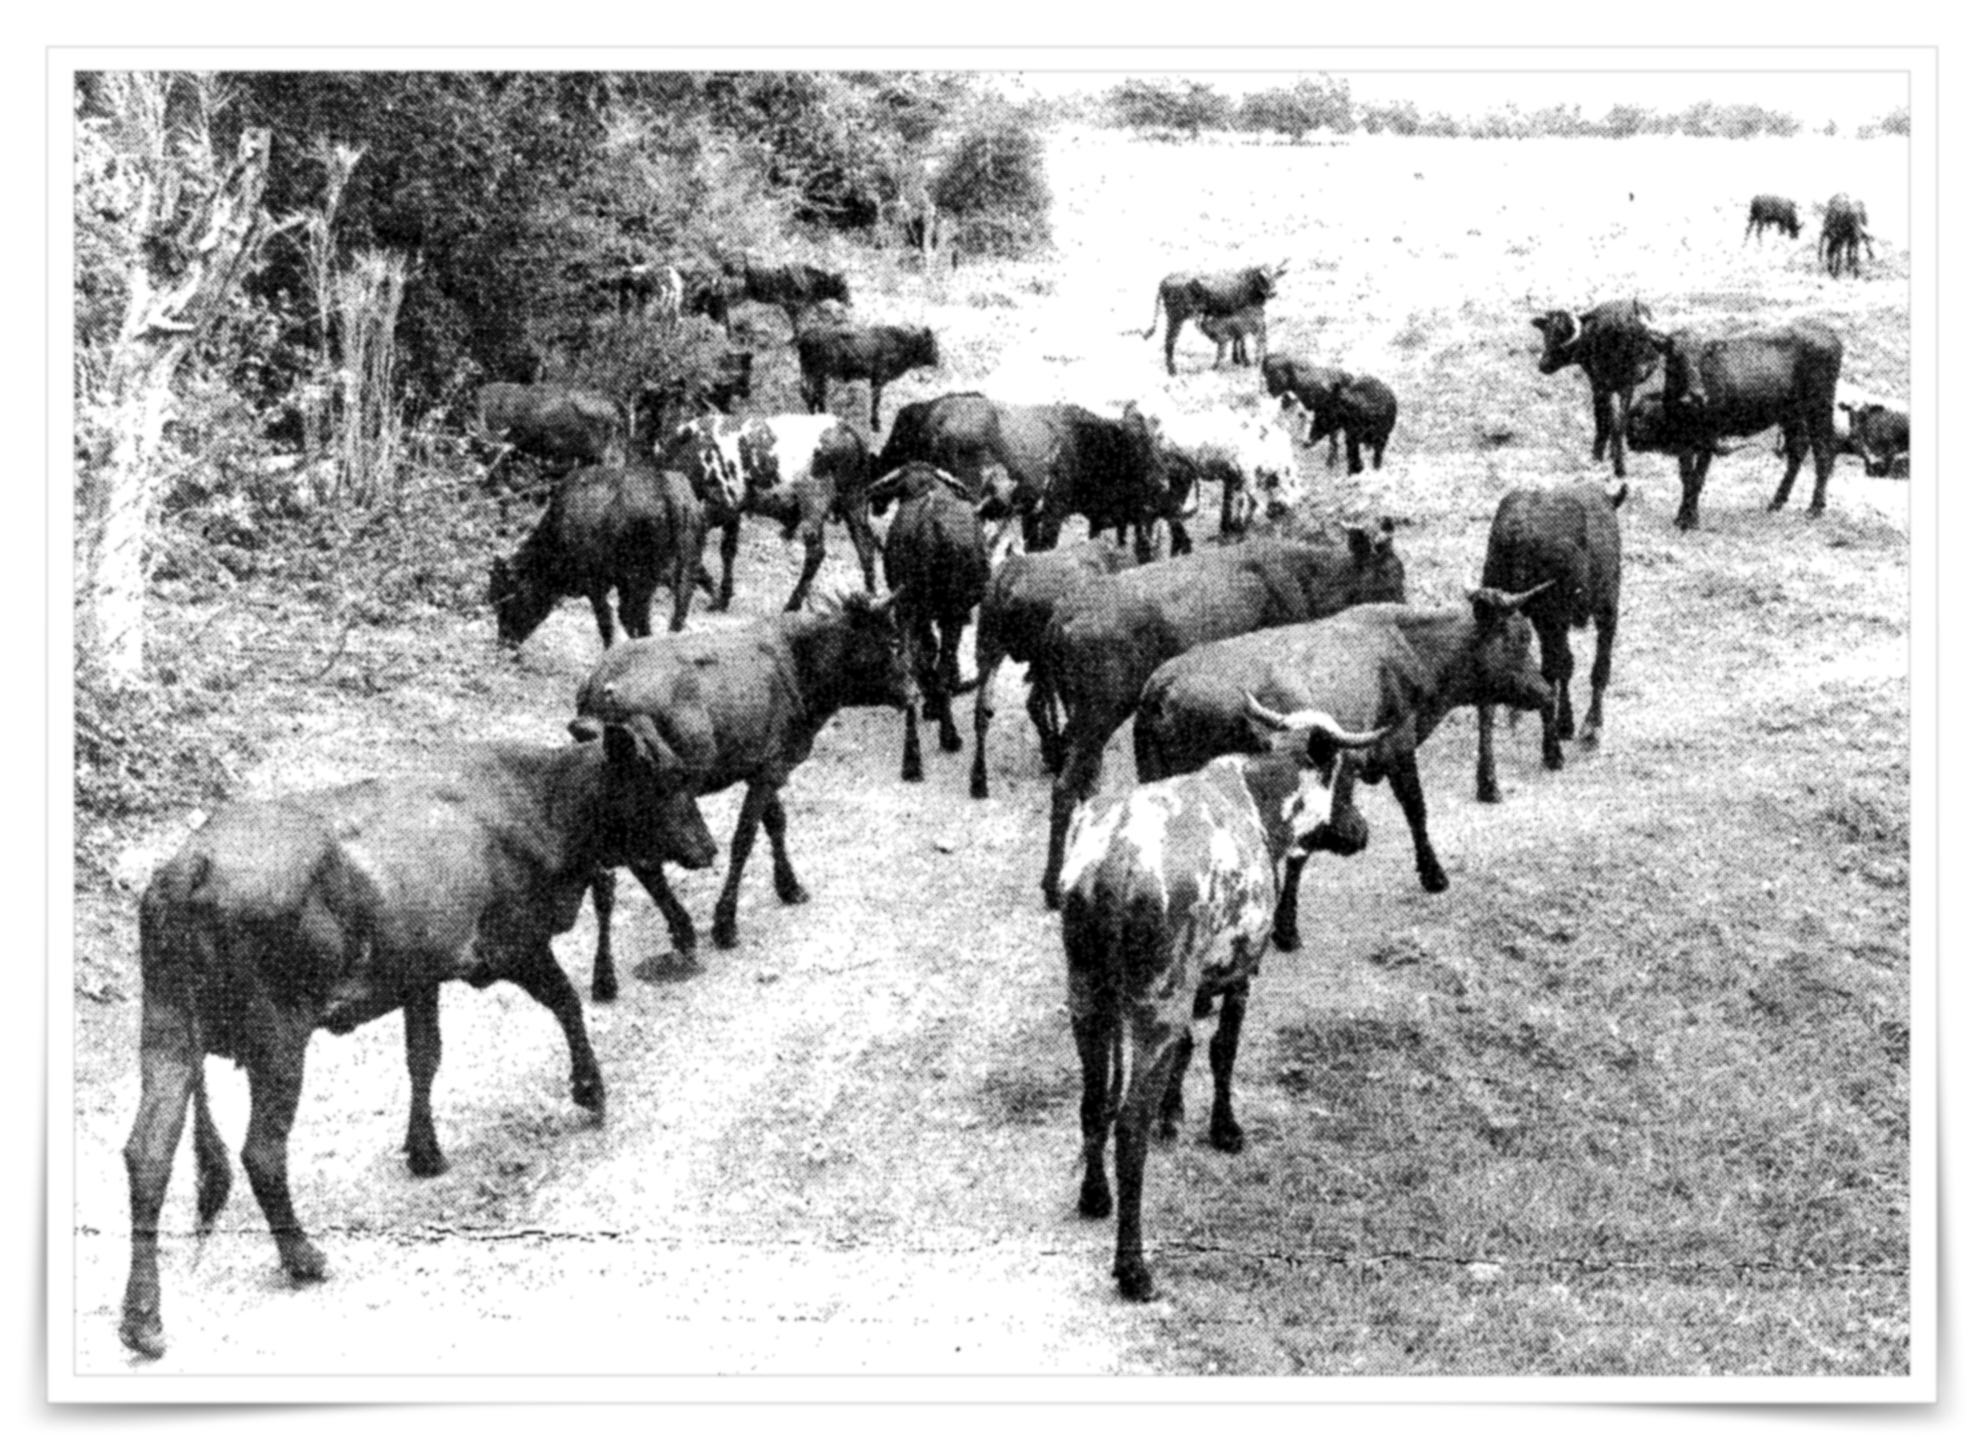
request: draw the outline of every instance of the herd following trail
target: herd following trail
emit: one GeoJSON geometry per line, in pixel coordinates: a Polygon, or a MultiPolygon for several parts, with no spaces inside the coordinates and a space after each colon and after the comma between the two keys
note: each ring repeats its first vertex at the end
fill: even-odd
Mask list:
{"type": "MultiPolygon", "coordinates": [[[[250,1103],[241,1160],[288,1282],[337,1276],[289,1170],[310,1038],[402,1012],[410,1099],[403,1165],[418,1178],[450,1169],[431,1106],[441,1057],[441,984],[513,982],[552,1013],[568,1047],[571,1098],[612,1156],[617,1086],[587,1027],[656,993],[693,1000],[731,967],[698,948],[696,874],[718,861],[710,797],[743,786],[708,935],[726,953],[755,931],[745,873],[762,828],[776,902],[813,912],[849,885],[810,793],[835,771],[863,789],[949,794],[945,900],[918,899],[913,832],[845,824],[903,876],[894,911],[862,929],[905,952],[919,912],[983,923],[1058,912],[1059,957],[982,967],[1066,981],[1059,1064],[1026,1058],[1047,1092],[1061,1219],[1039,1229],[1088,1245],[1083,1282],[1108,1287],[1099,1221],[1114,1217],[1113,1288],[1125,1300],[1239,1298],[1334,1326],[1315,1273],[1349,1273],[1356,1246],[1199,1277],[1191,1259],[1314,1230],[1324,1191],[1276,1184],[1276,1167],[1355,1152],[1361,1081],[1395,1071],[1480,1124],[1483,1222],[1394,1238],[1395,1249],[1499,1264],[1495,1219],[1580,1213],[1541,1185],[1584,1081],[1549,1058],[1578,1050],[1688,1074],[1687,1015],[1779,981],[1776,965],[1680,1002],[1657,1028],[1607,985],[1604,1007],[1542,1006],[1507,987],[1526,949],[1562,972],[1564,943],[1657,981],[1666,947],[1603,945],[1670,887],[1600,865],[1630,852],[1680,862],[1717,828],[1671,771],[1726,771],[1752,735],[1762,757],[1786,744],[1768,704],[1731,716],[1788,659],[1795,690],[1813,622],[1770,615],[1768,646],[1744,639],[1780,548],[1833,567],[1814,531],[1845,515],[1837,548],[1903,550],[1889,524],[1909,471],[1906,368],[1864,363],[1851,292],[1907,273],[1903,226],[1843,190],[1817,210],[1772,192],[1712,198],[1726,234],[1693,236],[1695,254],[1768,275],[1740,309],[1609,263],[1525,220],[1473,219],[1520,233],[1524,269],[1567,280],[1507,315],[1478,229],[1480,299],[1427,286],[1458,271],[1388,262],[1409,227],[1377,192],[1331,256],[1264,216],[1256,256],[1210,232],[1136,250],[1165,260],[1099,306],[1075,300],[1111,235],[1091,212],[1061,218],[1066,290],[1040,311],[1000,315],[1002,362],[898,274],[874,311],[860,269],[742,257],[718,274],[664,265],[637,305],[728,328],[749,303],[785,319],[777,357],[727,335],[726,388],[619,401],[549,384],[486,386],[471,424],[506,502],[520,473],[549,483],[541,518],[491,573],[483,645],[501,674],[566,599],[587,599],[606,653],[580,665],[570,709],[528,743],[409,758],[370,781],[219,806],[143,892],[138,1112],[125,1146],[132,1252],[117,1334],[142,1359],[167,1350],[160,1258],[179,1254],[168,1187],[190,1105],[199,1231],[225,1210],[232,1176],[204,1077],[210,1055],[244,1069],[250,1103]],[[610,931],[622,867],[665,922],[668,950],[622,985],[610,931]],[[1541,1090],[1432,1062],[1446,1031],[1531,1043],[1541,1090]],[[1039,368],[1054,394],[995,391],[1079,325],[1100,332],[1081,378],[1039,368]],[[1197,1022],[1211,1016],[1209,1147],[1190,1141],[1185,1098],[1197,1022]],[[590,1004],[582,1004],[553,946],[592,900],[597,931],[590,1004]],[[1327,1004],[1355,941],[1360,973],[1403,973],[1356,1017],[1327,1004]],[[919,716],[946,755],[964,749],[952,702],[967,697],[975,730],[970,771],[926,770],[919,716]],[[1465,361],[1481,391],[1429,386],[1429,326],[1465,361]],[[1252,1077],[1239,1049],[1256,985],[1273,1022],[1252,1077]],[[1474,776],[1440,724],[1471,709],[1474,776]],[[1578,712],[1573,638],[1590,629],[1589,700],[1578,712]],[[1008,849],[972,835],[996,811],[1018,812],[1008,849]],[[1786,505],[1809,464],[1807,518],[1758,519],[1786,505]],[[1389,274],[1414,289],[1409,310],[1379,299],[1389,274]],[[1350,336],[1361,308],[1401,321],[1350,336]],[[1398,814],[1357,798],[1382,781],[1398,814]],[[1220,1197],[1267,1205],[1243,1224],[1220,1197]],[[1585,903],[1582,926],[1541,901],[1585,903]],[[1257,1096],[1266,1131],[1241,1126],[1257,1096]]],[[[1857,926],[1821,916],[1783,906],[1816,980],[1857,926]]],[[[1485,1371],[1448,1341],[1477,1311],[1463,1294],[1416,1331],[1441,1365],[1485,1371]]],[[[1424,1193],[1425,1170],[1357,1187],[1367,1228],[1424,1193]]],[[[1839,1316],[1876,1349],[1840,1351],[1853,1373],[1891,1364],[1880,1304],[1839,1316]]],[[[1657,1091],[1636,1118],[1598,1087],[1605,1106],[1578,1133],[1660,1135],[1657,1091]]],[[[1858,1149],[1841,1149],[1833,1193],[1906,1194],[1858,1149]]],[[[1306,1351],[1295,1327],[1247,1368],[1401,1364],[1306,1351]]],[[[1395,149],[1367,163],[1404,198],[1422,184],[1395,149]]],[[[1718,1224],[1777,1211],[1735,1186],[1709,1216],[1718,1224]]],[[[1733,1373],[1754,1363],[1702,1328],[1705,1362],[1733,1373]]],[[[1621,1170],[1663,1179],[1678,1138],[1621,1170]]],[[[1728,877],[1675,891],[1730,892],[1729,912],[1758,908],[1728,877]]],[[[1560,205],[1540,168],[1515,210],[1560,205]]],[[[1189,150],[1151,147],[1137,164],[1158,175],[1189,150]]],[[[365,1174],[339,1141],[322,1174],[365,1174]]],[[[1723,934],[1720,970],[1739,971],[1744,945],[1723,934]]],[[[1593,1188],[1587,1216],[1630,1215],[1593,1188]]],[[[695,1029],[653,1050],[693,1055],[695,1029]]],[[[1537,1265],[1582,1254],[1530,1246],[1537,1265]]]]}

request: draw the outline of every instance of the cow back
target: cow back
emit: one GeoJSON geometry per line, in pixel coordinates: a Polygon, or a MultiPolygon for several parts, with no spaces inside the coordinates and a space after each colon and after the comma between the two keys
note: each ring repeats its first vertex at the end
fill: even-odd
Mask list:
{"type": "Polygon", "coordinates": [[[1519,594],[1546,583],[1552,586],[1524,605],[1524,613],[1537,622],[1556,621],[1580,629],[1588,624],[1595,610],[1606,615],[1616,610],[1621,553],[1620,534],[1613,499],[1594,485],[1578,485],[1559,489],[1513,490],[1503,498],[1493,519],[1481,580],[1482,586],[1519,594]]]}

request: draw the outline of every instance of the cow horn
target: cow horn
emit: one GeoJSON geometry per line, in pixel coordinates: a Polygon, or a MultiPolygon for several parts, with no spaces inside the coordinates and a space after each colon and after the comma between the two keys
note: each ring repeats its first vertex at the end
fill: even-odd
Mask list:
{"type": "Polygon", "coordinates": [[[1248,717],[1269,729],[1277,731],[1322,730],[1339,748],[1358,749],[1375,743],[1389,733],[1393,727],[1389,725],[1365,732],[1351,732],[1342,727],[1328,711],[1312,707],[1283,714],[1267,708],[1250,692],[1244,692],[1248,717]]]}
{"type": "Polygon", "coordinates": [[[1569,336],[1562,345],[1568,347],[1576,342],[1582,331],[1582,320],[1580,316],[1574,313],[1567,313],[1572,323],[1572,330],[1569,336]]]}

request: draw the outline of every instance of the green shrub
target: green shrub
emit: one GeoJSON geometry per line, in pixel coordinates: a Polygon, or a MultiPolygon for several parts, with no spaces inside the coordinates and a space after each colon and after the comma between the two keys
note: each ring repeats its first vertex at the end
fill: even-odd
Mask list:
{"type": "Polygon", "coordinates": [[[967,253],[1016,256],[1046,245],[1051,239],[1051,193],[1048,186],[1041,137],[1021,114],[1010,111],[989,116],[965,132],[948,151],[932,185],[932,201],[955,220],[957,244],[967,253]]]}

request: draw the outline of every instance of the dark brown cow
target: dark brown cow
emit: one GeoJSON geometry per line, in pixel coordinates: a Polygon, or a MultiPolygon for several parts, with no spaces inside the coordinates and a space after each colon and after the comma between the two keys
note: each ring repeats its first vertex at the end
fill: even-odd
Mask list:
{"type": "Polygon", "coordinates": [[[1294,392],[1283,395],[1283,409],[1302,408],[1310,413],[1307,447],[1313,447],[1319,439],[1341,433],[1345,441],[1348,473],[1355,475],[1364,471],[1359,448],[1367,446],[1371,449],[1373,469],[1382,467],[1385,450],[1397,418],[1397,398],[1389,386],[1367,374],[1330,386],[1313,409],[1294,392]]]}
{"type": "Polygon", "coordinates": [[[614,402],[596,393],[557,384],[492,383],[477,389],[471,433],[476,442],[493,453],[484,481],[498,492],[507,513],[509,465],[520,454],[555,474],[586,464],[620,464],[626,459],[627,422],[614,402]]]}
{"type": "MultiPolygon", "coordinates": [[[[1428,610],[1395,603],[1362,604],[1320,619],[1209,641],[1154,670],[1136,707],[1135,740],[1138,776],[1147,781],[1196,770],[1217,755],[1258,747],[1239,703],[1249,693],[1278,710],[1323,710],[1356,729],[1392,722],[1382,742],[1361,755],[1356,770],[1368,784],[1388,779],[1412,835],[1417,875],[1426,892],[1443,892],[1449,883],[1429,838],[1416,753],[1450,711],[1464,706],[1497,704],[1540,710],[1550,696],[1530,648],[1532,630],[1519,611],[1526,597],[1487,589],[1472,591],[1470,610],[1428,610]]],[[[1275,920],[1274,942],[1287,950],[1299,945],[1298,908],[1301,861],[1289,861],[1275,920]]],[[[1338,804],[1350,804],[1347,782],[1338,804]]]]}
{"type": "Polygon", "coordinates": [[[1385,730],[1352,735],[1321,711],[1278,715],[1245,700],[1255,719],[1281,736],[1280,748],[1265,754],[1225,755],[1193,774],[1136,787],[1121,802],[1085,810],[1073,829],[1065,874],[1062,936],[1068,967],[1068,1008],[1082,1070],[1081,1124],[1084,1170],[1077,1208],[1087,1218],[1118,1214],[1114,1275],[1123,1298],[1144,1302],[1155,1293],[1141,1232],[1143,1172],[1152,1119],[1163,1137],[1174,1137],[1183,1112],[1182,1079],[1193,1049],[1191,1022],[1220,1002],[1220,1019],[1208,1050],[1215,1084],[1209,1137],[1216,1149],[1238,1152],[1245,1136],[1232,1111],[1231,1082],[1250,986],[1267,946],[1280,864],[1315,849],[1335,849],[1332,804],[1345,750],[1373,744],[1385,730]],[[1113,1125],[1120,1205],[1113,1205],[1103,1155],[1113,1125]],[[1132,1053],[1127,1091],[1123,1089],[1122,1042],[1127,1027],[1132,1053]]]}
{"type": "MultiPolygon", "coordinates": [[[[855,705],[909,709],[913,689],[890,602],[855,594],[818,612],[784,614],[709,633],[625,641],[608,651],[579,692],[573,734],[584,740],[610,722],[646,718],[674,745],[698,795],[711,794],[743,781],[747,787],[730,847],[729,870],[714,910],[711,936],[720,948],[737,944],[736,908],[742,873],[762,821],[772,851],[774,887],[781,903],[798,904],[808,899],[786,851],[786,817],[779,793],[793,770],[809,756],[817,734],[838,710],[855,705]]],[[[664,965],[673,975],[692,971],[697,934],[657,864],[632,869],[667,921],[673,947],[664,965]]],[[[595,966],[594,996],[611,995],[615,978],[602,924],[602,950],[595,966]]]]}
{"type": "Polygon", "coordinates": [[[1270,353],[1263,356],[1262,370],[1264,390],[1287,407],[1290,396],[1309,414],[1312,426],[1305,445],[1311,447],[1326,437],[1328,441],[1326,464],[1331,467],[1336,466],[1341,428],[1322,428],[1318,422],[1328,411],[1328,399],[1353,382],[1353,376],[1341,368],[1317,365],[1282,353],[1270,353]]]}
{"type": "Polygon", "coordinates": [[[410,1171],[426,1177],[446,1170],[431,1114],[431,1090],[441,1057],[440,984],[514,982],[555,1014],[569,1044],[572,1100],[598,1117],[606,1097],[578,998],[552,951],[599,871],[624,863],[658,870],[662,859],[704,868],[716,855],[680,761],[652,725],[638,722],[603,731],[604,743],[560,748],[481,747],[436,762],[421,774],[281,798],[224,804],[153,878],[139,906],[142,975],[141,1102],[125,1151],[132,1211],[132,1259],[119,1336],[131,1350],[151,1358],[164,1353],[157,1268],[158,1224],[190,1095],[193,1104],[199,1231],[206,1233],[232,1187],[227,1155],[208,1108],[203,1059],[226,1056],[247,1070],[251,1105],[242,1161],[291,1281],[323,1279],[326,1259],[300,1226],[291,1201],[286,1148],[302,1092],[306,1046],[318,1028],[340,1033],[403,1009],[411,1099],[405,1145],[410,1171]]]}
{"type": "Polygon", "coordinates": [[[1875,403],[1857,406],[1841,403],[1839,407],[1847,412],[1849,427],[1848,448],[1863,460],[1869,477],[1886,477],[1893,474],[1898,460],[1905,471],[1910,447],[1910,419],[1906,411],[1875,403]]]}
{"type": "Polygon", "coordinates": [[[1265,355],[1267,346],[1267,332],[1263,307],[1256,305],[1223,315],[1201,314],[1195,320],[1200,331],[1216,344],[1214,368],[1222,366],[1230,347],[1233,364],[1250,365],[1247,342],[1253,340],[1259,355],[1265,355]]]}
{"type": "Polygon", "coordinates": [[[1327,616],[1359,602],[1403,598],[1404,574],[1387,529],[1375,539],[1361,527],[1348,530],[1343,539],[1304,544],[1261,538],[1223,549],[1200,551],[1087,583],[1054,606],[1044,643],[1049,678],[1067,711],[1066,758],[1053,786],[1047,858],[1041,885],[1049,908],[1058,906],[1066,828],[1077,803],[1095,793],[1105,748],[1117,729],[1135,713],[1144,685],[1163,663],[1198,644],[1269,627],[1327,616]]]}
{"type": "Polygon", "coordinates": [[[543,518],[512,557],[492,560],[488,597],[496,612],[499,641],[511,646],[523,644],[562,598],[583,594],[590,602],[604,645],[613,644],[613,621],[607,594],[617,590],[620,623],[630,637],[651,633],[651,597],[664,581],[672,592],[671,632],[683,629],[694,588],[699,581],[713,595],[715,586],[701,563],[706,529],[702,507],[686,477],[678,472],[626,467],[589,467],[571,476],[554,496],[543,518]]]}
{"type": "Polygon", "coordinates": [[[1766,227],[1773,227],[1795,240],[1800,236],[1801,228],[1797,205],[1789,198],[1772,194],[1758,194],[1751,200],[1745,234],[1746,242],[1754,234],[1760,242],[1766,227]]]}
{"type": "Polygon", "coordinates": [[[1825,205],[1819,247],[1820,259],[1831,277],[1838,278],[1843,261],[1855,277],[1860,276],[1859,255],[1862,245],[1867,246],[1869,261],[1873,260],[1873,240],[1867,229],[1867,212],[1864,204],[1843,192],[1831,197],[1825,205]]]}
{"type": "MultiPolygon", "coordinates": [[[[987,547],[975,505],[963,484],[929,465],[912,462],[902,486],[903,500],[892,519],[884,544],[885,577],[892,593],[905,653],[924,694],[924,718],[938,721],[940,748],[947,752],[960,751],[963,743],[952,716],[951,697],[967,688],[959,678],[958,649],[962,631],[984,594],[990,575],[987,547]]],[[[924,778],[916,710],[906,709],[902,779],[915,782],[924,778]]]]}
{"type": "Polygon", "coordinates": [[[885,325],[865,327],[824,325],[804,327],[795,337],[800,366],[802,400],[812,413],[824,412],[828,383],[832,380],[865,380],[870,386],[871,429],[879,430],[879,401],[885,385],[915,368],[939,366],[938,348],[931,329],[885,325]]]}
{"type": "MultiPolygon", "coordinates": [[[[1591,702],[1584,726],[1584,743],[1595,749],[1603,723],[1603,695],[1609,681],[1618,614],[1622,550],[1616,511],[1628,496],[1626,484],[1610,495],[1589,484],[1559,489],[1516,489],[1504,496],[1492,522],[1481,586],[1525,597],[1524,610],[1539,634],[1544,679],[1549,683],[1552,704],[1542,712],[1543,764],[1551,771],[1563,767],[1562,741],[1575,733],[1570,684],[1575,669],[1568,631],[1596,624],[1596,652],[1591,674],[1591,702]]],[[[1492,744],[1493,709],[1481,706],[1478,713],[1477,798],[1485,803],[1500,800],[1492,744]]]]}
{"type": "Polygon", "coordinates": [[[1274,268],[1259,266],[1233,271],[1203,274],[1172,273],[1159,282],[1154,305],[1153,324],[1140,335],[1147,339],[1154,335],[1160,313],[1166,326],[1164,349],[1167,372],[1175,375],[1174,348],[1179,333],[1186,321],[1198,318],[1223,319],[1259,306],[1274,296],[1277,283],[1289,265],[1285,261],[1274,268]]]}
{"type": "Polygon", "coordinates": [[[1572,364],[1584,371],[1591,389],[1595,433],[1591,459],[1601,461],[1610,445],[1615,477],[1625,477],[1626,421],[1635,388],[1649,376],[1659,357],[1654,337],[1644,323],[1649,313],[1635,300],[1605,302],[1578,316],[1560,309],[1533,318],[1531,324],[1542,334],[1543,350],[1537,370],[1548,376],[1572,364]]]}

